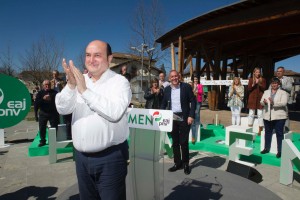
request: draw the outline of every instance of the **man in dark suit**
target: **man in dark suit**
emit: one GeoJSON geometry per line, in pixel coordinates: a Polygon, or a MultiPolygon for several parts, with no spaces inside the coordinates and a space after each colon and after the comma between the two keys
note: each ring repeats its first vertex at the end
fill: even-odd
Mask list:
{"type": "Polygon", "coordinates": [[[174,163],[175,163],[173,167],[169,168],[169,172],[173,172],[183,168],[184,169],[184,173],[188,175],[191,171],[189,165],[189,148],[188,143],[190,128],[194,120],[195,116],[196,100],[191,87],[188,83],[180,82],[178,73],[176,70],[172,70],[169,75],[169,80],[171,85],[167,86],[164,91],[164,97],[162,102],[161,109],[165,109],[172,110],[174,114],[178,116],[179,118],[173,121],[173,128],[171,134],[173,143],[174,163]]]}

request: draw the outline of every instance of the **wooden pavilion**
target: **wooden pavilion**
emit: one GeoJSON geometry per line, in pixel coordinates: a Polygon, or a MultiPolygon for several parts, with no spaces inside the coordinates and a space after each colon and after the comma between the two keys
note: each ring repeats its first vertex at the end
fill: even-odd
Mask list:
{"type": "MultiPolygon", "coordinates": [[[[241,78],[247,79],[255,67],[262,67],[262,75],[269,81],[274,74],[274,67],[276,62],[295,56],[300,54],[300,0],[248,0],[229,5],[212,11],[188,21],[168,32],[156,40],[161,46],[162,50],[170,47],[171,51],[172,69],[176,69],[182,73],[185,68],[190,65],[192,73],[194,67],[191,60],[195,60],[195,67],[198,77],[205,72],[208,78],[212,75],[215,80],[221,79],[225,79],[228,66],[238,76],[238,69],[242,70],[241,78]],[[176,66],[175,57],[179,58],[176,66]]],[[[218,102],[222,103],[221,99],[224,99],[225,93],[225,86],[219,87],[215,86],[211,88],[212,96],[215,101],[211,103],[210,109],[216,110],[220,105],[218,102]]]]}

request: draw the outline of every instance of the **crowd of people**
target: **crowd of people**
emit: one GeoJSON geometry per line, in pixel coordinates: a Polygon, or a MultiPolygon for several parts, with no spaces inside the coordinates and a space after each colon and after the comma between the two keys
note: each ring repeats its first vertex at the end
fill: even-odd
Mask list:
{"type": "MultiPolygon", "coordinates": [[[[37,88],[34,96],[35,118],[39,122],[40,138],[39,148],[46,145],[46,126],[49,120],[51,127],[58,127],[61,114],[67,126],[68,138],[72,138],[74,147],[76,170],[81,199],[122,199],[126,194],[125,180],[127,173],[127,167],[129,156],[127,139],[129,135],[129,129],[126,114],[126,109],[130,105],[132,94],[130,85],[131,75],[127,71],[127,65],[122,66],[118,75],[109,68],[112,57],[111,46],[105,42],[96,40],[89,43],[86,48],[85,65],[85,71],[81,72],[74,64],[72,60],[68,62],[63,58],[62,65],[67,78],[67,82],[62,81],[59,77],[59,72],[54,70],[52,79],[43,81],[42,89],[37,88]]],[[[189,84],[184,82],[181,74],[175,70],[170,70],[167,82],[165,73],[161,72],[158,77],[151,80],[150,86],[144,93],[145,103],[145,109],[158,109],[171,110],[177,116],[173,123],[173,128],[170,134],[172,138],[172,145],[174,156],[174,165],[167,171],[172,172],[182,169],[186,175],[192,173],[189,164],[189,134],[192,130],[192,143],[196,144],[198,131],[201,126],[200,113],[204,93],[203,86],[200,82],[199,76],[193,75],[189,84]]],[[[249,108],[248,121],[248,127],[253,126],[255,113],[257,115],[259,128],[258,135],[265,129],[265,144],[261,154],[269,153],[270,149],[272,136],[274,129],[277,137],[277,152],[276,157],[281,157],[281,144],[283,139],[284,129],[288,116],[287,105],[290,99],[292,80],[284,75],[284,67],[277,68],[277,76],[272,79],[269,89],[261,73],[261,68],[255,68],[245,88],[242,84],[239,77],[234,77],[229,89],[227,105],[230,109],[232,114],[232,125],[241,125],[241,110],[245,107],[249,108]],[[245,91],[249,93],[246,107],[244,103],[245,91]]]]}

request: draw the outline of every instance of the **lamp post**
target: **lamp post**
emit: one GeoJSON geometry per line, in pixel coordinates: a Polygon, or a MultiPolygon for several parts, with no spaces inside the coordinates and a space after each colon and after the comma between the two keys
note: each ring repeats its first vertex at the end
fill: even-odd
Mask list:
{"type": "Polygon", "coordinates": [[[131,49],[138,51],[141,55],[141,92],[143,89],[142,90],[143,83],[142,83],[143,81],[143,65],[144,53],[144,49],[148,47],[149,46],[143,43],[139,46],[141,46],[141,49],[140,49],[137,47],[131,47],[131,49]]]}
{"type": "Polygon", "coordinates": [[[151,48],[146,50],[148,54],[149,62],[149,67],[148,71],[149,69],[148,76],[148,87],[151,87],[150,83],[151,81],[151,66],[152,54],[153,56],[152,51],[156,49],[155,48],[151,48]]]}

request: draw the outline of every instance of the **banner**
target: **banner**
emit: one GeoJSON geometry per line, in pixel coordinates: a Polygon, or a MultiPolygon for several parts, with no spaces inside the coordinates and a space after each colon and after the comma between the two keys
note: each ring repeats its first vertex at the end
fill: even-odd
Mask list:
{"type": "MultiPolygon", "coordinates": [[[[199,82],[203,85],[225,85],[229,86],[231,85],[233,80],[202,80],[199,82]]],[[[241,80],[241,84],[244,85],[248,85],[248,80],[241,80]]]]}
{"type": "Polygon", "coordinates": [[[17,124],[24,119],[27,115],[30,109],[31,105],[31,97],[29,92],[25,85],[20,81],[17,79],[13,77],[2,74],[0,74],[0,129],[1,129],[13,126],[17,124]]]}
{"type": "Polygon", "coordinates": [[[170,132],[172,131],[173,121],[173,112],[169,110],[151,109],[150,109],[129,108],[128,109],[128,121],[129,127],[134,128],[138,128],[152,130],[156,130],[170,132]]]}

